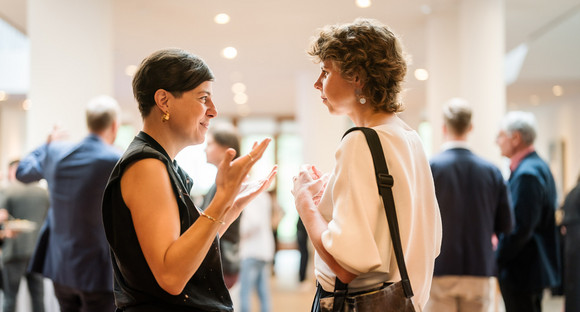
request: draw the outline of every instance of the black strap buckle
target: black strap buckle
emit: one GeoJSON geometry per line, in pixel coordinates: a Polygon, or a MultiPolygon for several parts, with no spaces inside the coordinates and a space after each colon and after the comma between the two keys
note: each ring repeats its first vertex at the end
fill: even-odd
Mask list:
{"type": "Polygon", "coordinates": [[[394,180],[393,178],[390,174],[386,173],[379,173],[378,176],[379,186],[388,188],[392,188],[394,184],[394,180]]]}

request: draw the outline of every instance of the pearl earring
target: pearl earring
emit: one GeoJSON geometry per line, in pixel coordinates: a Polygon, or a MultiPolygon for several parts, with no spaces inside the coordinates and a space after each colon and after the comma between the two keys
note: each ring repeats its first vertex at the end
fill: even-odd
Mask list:
{"type": "Polygon", "coordinates": [[[366,102],[366,98],[363,97],[359,98],[360,105],[361,104],[365,104],[366,102]]]}

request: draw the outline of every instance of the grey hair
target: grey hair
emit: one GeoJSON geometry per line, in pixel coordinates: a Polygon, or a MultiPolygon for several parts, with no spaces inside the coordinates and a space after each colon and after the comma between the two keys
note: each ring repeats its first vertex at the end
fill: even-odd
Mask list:
{"type": "Polygon", "coordinates": [[[501,123],[501,129],[507,133],[510,137],[516,131],[520,133],[523,141],[526,145],[530,145],[534,143],[536,137],[537,129],[535,116],[531,112],[517,111],[513,111],[506,114],[501,123]]]}

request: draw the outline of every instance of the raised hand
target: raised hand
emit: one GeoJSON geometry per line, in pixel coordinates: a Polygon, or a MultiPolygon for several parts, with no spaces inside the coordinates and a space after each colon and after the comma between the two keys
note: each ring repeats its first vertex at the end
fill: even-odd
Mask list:
{"type": "MultiPolygon", "coordinates": [[[[220,200],[225,208],[224,214],[228,213],[232,206],[235,199],[239,193],[243,182],[253,166],[262,156],[271,140],[269,137],[258,144],[254,144],[253,149],[247,154],[234,160],[235,152],[233,149],[228,149],[224,158],[218,167],[216,179],[216,194],[213,201],[220,200]]],[[[268,187],[272,180],[276,170],[273,170],[264,183],[258,187],[257,193],[250,198],[255,197],[260,191],[268,187]]]]}
{"type": "Polygon", "coordinates": [[[277,166],[274,166],[273,168],[266,178],[259,180],[247,183],[243,183],[239,193],[236,197],[234,203],[235,209],[240,211],[252,200],[260,193],[268,188],[271,184],[274,178],[277,173],[277,166]]]}

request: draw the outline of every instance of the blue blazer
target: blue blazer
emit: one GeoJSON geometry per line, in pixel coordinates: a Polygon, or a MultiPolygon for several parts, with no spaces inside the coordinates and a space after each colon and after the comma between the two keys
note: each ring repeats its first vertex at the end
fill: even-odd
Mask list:
{"type": "Polygon", "coordinates": [[[41,146],[22,159],[17,171],[17,178],[26,183],[44,178],[48,183],[51,205],[45,222],[41,230],[41,235],[31,262],[31,269],[41,273],[56,283],[86,292],[105,291],[112,291],[112,268],[108,244],[105,236],[101,210],[102,199],[105,187],[112,169],[120,157],[120,151],[105,143],[97,136],[91,134],[77,144],[54,142],[41,146]]]}
{"type": "Polygon", "coordinates": [[[504,286],[523,291],[537,291],[549,287],[557,287],[560,283],[560,274],[561,270],[558,250],[559,238],[555,221],[555,212],[557,205],[557,193],[554,180],[547,164],[538,156],[536,152],[532,152],[524,158],[520,164],[512,173],[509,179],[508,184],[512,197],[513,208],[516,221],[515,228],[511,233],[500,238],[497,254],[498,263],[500,268],[499,279],[504,286]]]}
{"type": "Polygon", "coordinates": [[[434,276],[452,275],[469,276],[495,276],[497,272],[495,257],[491,239],[494,233],[498,235],[509,232],[513,225],[513,218],[511,212],[507,187],[499,169],[491,163],[476,155],[466,148],[452,148],[434,156],[430,162],[434,180],[436,194],[441,213],[443,234],[441,252],[435,261],[434,276]]]}

